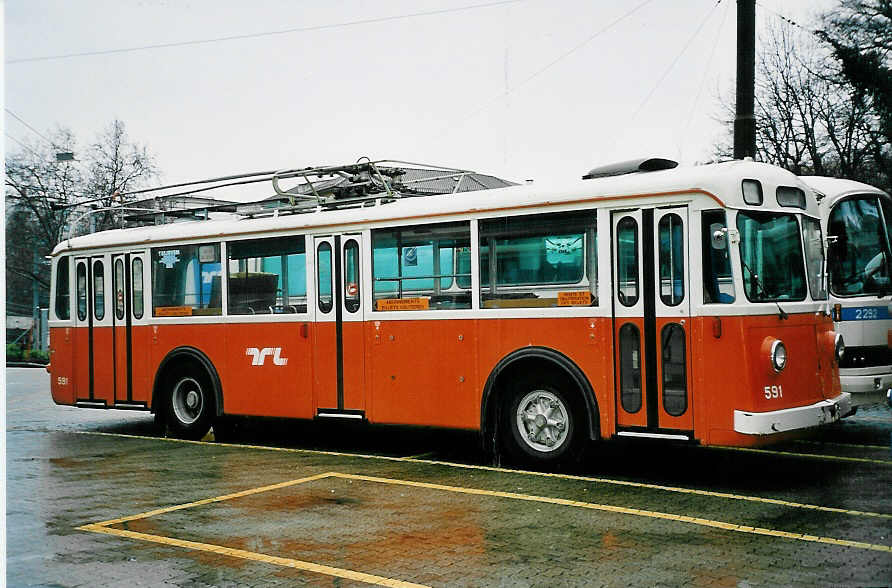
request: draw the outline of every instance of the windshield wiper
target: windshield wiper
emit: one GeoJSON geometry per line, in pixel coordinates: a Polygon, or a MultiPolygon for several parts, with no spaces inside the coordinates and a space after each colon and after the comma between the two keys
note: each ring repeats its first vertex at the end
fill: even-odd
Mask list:
{"type": "MultiPolygon", "coordinates": [[[[770,298],[763,284],[758,276],[743,260],[741,254],[741,264],[745,270],[749,272],[762,294],[763,298],[770,298]]],[[[782,308],[776,300],[772,300],[778,308],[780,320],[784,320],[788,319],[788,315],[782,308]]]]}

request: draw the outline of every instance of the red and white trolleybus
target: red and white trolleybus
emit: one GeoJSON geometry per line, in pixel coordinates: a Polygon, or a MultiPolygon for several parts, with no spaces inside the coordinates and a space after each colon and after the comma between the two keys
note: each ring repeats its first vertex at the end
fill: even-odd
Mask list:
{"type": "Polygon", "coordinates": [[[163,415],[173,434],[198,439],[223,415],[322,419],[363,419],[369,422],[469,429],[518,458],[548,463],[568,458],[589,440],[628,437],[686,440],[706,445],[759,446],[835,420],[849,411],[849,395],[840,391],[838,359],[844,348],[828,313],[821,224],[814,192],[794,175],[769,165],[740,161],[684,168],[655,158],[595,170],[561,186],[515,185],[460,170],[428,169],[401,162],[373,162],[279,172],[269,178],[287,203],[282,209],[232,217],[107,231],[65,240],[52,253],[51,375],[54,402],[84,407],[142,409],[163,415]],[[290,177],[299,183],[287,191],[278,186],[290,177]]]}

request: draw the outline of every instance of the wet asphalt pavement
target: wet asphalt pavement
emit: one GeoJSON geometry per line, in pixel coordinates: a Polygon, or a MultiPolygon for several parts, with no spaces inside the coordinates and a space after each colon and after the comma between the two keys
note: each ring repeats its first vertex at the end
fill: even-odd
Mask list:
{"type": "Polygon", "coordinates": [[[150,414],[57,407],[50,401],[48,375],[41,369],[7,369],[7,583],[11,586],[245,586],[296,585],[565,586],[716,586],[817,585],[878,586],[892,585],[892,410],[875,406],[803,440],[758,452],[643,443],[601,444],[592,448],[584,463],[555,475],[494,467],[482,457],[475,435],[460,432],[271,421],[241,421],[226,442],[189,443],[163,438],[150,414]]]}

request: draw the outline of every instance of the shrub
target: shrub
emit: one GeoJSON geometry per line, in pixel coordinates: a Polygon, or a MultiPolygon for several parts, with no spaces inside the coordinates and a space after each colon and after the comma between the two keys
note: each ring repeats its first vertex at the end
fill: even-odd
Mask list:
{"type": "Polygon", "coordinates": [[[49,353],[44,351],[38,350],[26,350],[23,354],[23,359],[28,362],[45,364],[49,363],[49,353]]]}
{"type": "Polygon", "coordinates": [[[21,361],[23,355],[21,345],[16,343],[6,344],[6,361],[21,361]]]}

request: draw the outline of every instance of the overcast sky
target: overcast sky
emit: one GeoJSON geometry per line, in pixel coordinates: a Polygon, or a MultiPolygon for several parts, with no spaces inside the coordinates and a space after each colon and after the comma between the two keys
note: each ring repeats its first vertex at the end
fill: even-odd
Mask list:
{"type": "MultiPolygon", "coordinates": [[[[580,176],[593,166],[640,156],[659,155],[690,163],[708,158],[719,134],[717,95],[734,96],[736,6],[734,0],[520,1],[470,0],[254,0],[5,0],[5,106],[45,135],[58,126],[69,127],[84,144],[115,118],[124,121],[131,139],[146,144],[156,156],[165,183],[252,171],[352,162],[362,155],[463,167],[516,180],[535,178],[537,182],[580,176]],[[32,58],[167,44],[177,46],[45,60],[23,61],[32,58]],[[251,34],[250,38],[199,44],[178,43],[251,34]]],[[[778,22],[774,11],[806,24],[816,9],[834,4],[830,1],[759,0],[759,23],[778,22]]],[[[41,140],[6,113],[5,132],[19,140],[41,140]]],[[[7,153],[20,147],[6,137],[7,153]]]]}

